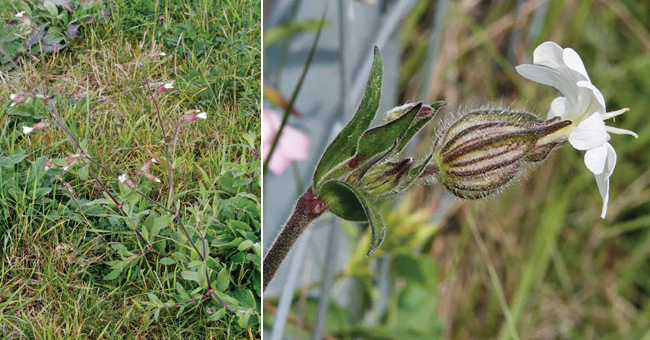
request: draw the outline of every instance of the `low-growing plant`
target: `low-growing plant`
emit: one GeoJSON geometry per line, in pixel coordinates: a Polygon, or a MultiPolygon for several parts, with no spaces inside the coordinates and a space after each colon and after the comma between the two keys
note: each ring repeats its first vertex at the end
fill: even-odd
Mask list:
{"type": "Polygon", "coordinates": [[[107,18],[111,12],[104,6],[103,1],[55,0],[36,1],[32,0],[22,0],[17,2],[9,1],[0,4],[0,9],[6,9],[1,13],[16,13],[14,17],[8,18],[0,18],[0,25],[5,33],[0,39],[0,45],[8,55],[0,58],[0,63],[11,67],[10,58],[14,59],[23,54],[37,55],[43,52],[53,52],[60,51],[68,46],[70,40],[81,38],[83,26],[107,18]]]}
{"type": "MultiPolygon", "coordinates": [[[[154,88],[146,78],[142,83],[142,94],[150,98],[155,110],[155,129],[162,133],[160,149],[164,152],[155,158],[143,160],[141,168],[134,170],[126,168],[117,169],[103,164],[87,151],[92,140],[78,138],[60,113],[65,101],[47,88],[41,88],[24,76],[27,88],[23,93],[12,94],[8,112],[15,115],[18,121],[14,126],[17,134],[30,135],[45,129],[55,129],[63,134],[72,149],[65,157],[42,157],[32,163],[47,181],[41,181],[32,194],[33,200],[49,194],[51,189],[46,186],[58,183],[80,210],[101,207],[100,215],[131,230],[137,238],[138,248],[122,243],[112,243],[111,248],[117,258],[106,263],[111,269],[103,276],[103,280],[115,283],[123,283],[137,278],[146,266],[160,269],[161,275],[156,275],[163,290],[162,296],[150,293],[145,304],[151,307],[157,320],[161,311],[175,309],[179,315],[189,308],[206,314],[209,321],[219,320],[230,314],[236,316],[239,327],[249,330],[260,323],[258,308],[261,294],[261,268],[259,180],[259,160],[248,161],[247,157],[258,154],[256,136],[251,133],[243,134],[241,146],[244,150],[239,162],[225,165],[218,179],[209,178],[206,174],[196,190],[195,202],[183,202],[179,199],[188,192],[175,192],[175,185],[179,180],[175,174],[180,162],[176,155],[180,137],[186,128],[208,118],[208,113],[193,109],[179,115],[164,111],[157,96],[174,88],[173,82],[154,88]],[[96,185],[104,196],[93,200],[77,200],[77,193],[66,179],[73,173],[81,182],[96,185]],[[160,202],[147,194],[151,185],[162,185],[156,174],[159,170],[156,163],[162,163],[168,180],[166,197],[160,202]],[[174,117],[171,124],[162,117],[174,117]]],[[[0,166],[11,168],[28,156],[19,152],[2,158],[0,166]]],[[[143,56],[142,64],[145,74],[152,63],[165,54],[153,51],[143,56]]],[[[0,45],[0,51],[18,71],[20,67],[0,45]]],[[[3,188],[2,195],[17,194],[8,188],[6,193],[3,188]]],[[[37,25],[31,22],[32,30],[37,25]]],[[[12,180],[20,180],[17,175],[12,180]]]]}

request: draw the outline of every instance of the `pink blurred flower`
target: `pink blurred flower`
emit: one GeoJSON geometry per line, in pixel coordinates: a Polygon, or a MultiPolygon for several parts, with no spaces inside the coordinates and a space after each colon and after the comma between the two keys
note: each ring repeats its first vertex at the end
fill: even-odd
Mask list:
{"type": "MultiPolygon", "coordinates": [[[[273,157],[268,164],[269,168],[274,174],[278,175],[282,174],[293,161],[305,161],[308,157],[309,141],[309,136],[305,133],[288,125],[286,125],[278,141],[273,157]]],[[[282,118],[274,110],[262,110],[262,116],[263,126],[262,137],[264,156],[265,160],[268,155],[272,146],[273,141],[281,125],[282,118]]]]}

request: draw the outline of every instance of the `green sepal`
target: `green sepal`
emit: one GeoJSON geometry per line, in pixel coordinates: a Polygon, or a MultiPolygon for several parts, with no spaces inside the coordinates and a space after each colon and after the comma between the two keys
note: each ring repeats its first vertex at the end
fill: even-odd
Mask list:
{"type": "Polygon", "coordinates": [[[410,141],[415,135],[418,132],[435,116],[440,108],[447,105],[447,103],[443,101],[437,101],[430,105],[433,111],[431,114],[423,117],[416,117],[411,124],[408,129],[403,135],[401,139],[399,144],[396,149],[396,152],[400,152],[410,141]]]}
{"type": "Polygon", "coordinates": [[[368,199],[364,196],[348,183],[337,180],[332,180],[324,183],[321,190],[320,199],[326,202],[329,211],[338,216],[347,220],[359,222],[369,222],[371,230],[371,245],[367,254],[369,256],[380,246],[384,239],[385,235],[385,224],[382,218],[377,211],[373,208],[368,199]]]}
{"type": "Polygon", "coordinates": [[[354,117],[342,130],[328,147],[322,156],[318,164],[313,177],[312,185],[315,192],[320,192],[320,187],[326,176],[331,170],[350,158],[356,153],[359,139],[363,133],[369,126],[375,116],[379,105],[383,68],[381,56],[377,47],[375,45],[374,52],[374,59],[368,80],[361,103],[354,117]]]}

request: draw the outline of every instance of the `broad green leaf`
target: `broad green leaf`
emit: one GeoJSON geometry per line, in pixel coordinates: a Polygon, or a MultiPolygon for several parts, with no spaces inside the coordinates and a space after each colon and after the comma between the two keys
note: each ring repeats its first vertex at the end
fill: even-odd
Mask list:
{"type": "Polygon", "coordinates": [[[252,247],[254,243],[250,240],[245,240],[238,246],[238,250],[241,251],[245,251],[252,247]]]}
{"type": "Polygon", "coordinates": [[[225,267],[220,270],[220,271],[217,276],[215,287],[218,291],[225,291],[228,287],[230,283],[230,274],[226,268],[225,267]]]}
{"type": "Polygon", "coordinates": [[[81,167],[78,172],[78,175],[81,180],[85,180],[89,174],[88,165],[81,167]]]}
{"type": "Polygon", "coordinates": [[[197,272],[195,271],[182,271],[181,274],[182,277],[187,280],[194,281],[198,283],[200,282],[199,276],[197,272]]]}
{"type": "Polygon", "coordinates": [[[344,181],[332,180],[323,184],[320,197],[327,205],[329,211],[342,218],[353,221],[368,221],[372,231],[370,248],[367,253],[369,257],[379,246],[383,241],[385,234],[385,223],[377,211],[371,206],[369,201],[353,187],[344,181]]]}
{"type": "Polygon", "coordinates": [[[167,257],[160,259],[160,263],[164,265],[172,265],[176,264],[176,261],[171,258],[167,257]]]}
{"type": "Polygon", "coordinates": [[[369,77],[361,103],[354,117],[342,130],[328,147],[322,156],[315,171],[312,184],[315,192],[319,193],[321,184],[327,179],[328,172],[353,156],[357,150],[357,144],[362,134],[366,131],[374,117],[378,108],[380,98],[383,67],[381,56],[377,47],[374,47],[374,58],[369,77]]]}
{"type": "Polygon", "coordinates": [[[364,222],[368,221],[364,208],[357,192],[349,184],[339,180],[332,180],[323,184],[319,197],[326,203],[329,211],[341,218],[352,221],[360,222],[364,222]]]}
{"type": "Polygon", "coordinates": [[[115,269],[108,274],[104,276],[104,280],[106,280],[108,281],[116,279],[121,273],[123,271],[120,269],[115,269]]]}
{"type": "Polygon", "coordinates": [[[49,0],[45,0],[43,3],[43,5],[48,12],[54,17],[56,17],[58,14],[58,10],[56,6],[53,2],[49,0]]]}
{"type": "Polygon", "coordinates": [[[226,310],[227,309],[223,308],[216,311],[216,312],[210,315],[207,319],[209,321],[217,321],[224,317],[226,314],[226,310]]]}

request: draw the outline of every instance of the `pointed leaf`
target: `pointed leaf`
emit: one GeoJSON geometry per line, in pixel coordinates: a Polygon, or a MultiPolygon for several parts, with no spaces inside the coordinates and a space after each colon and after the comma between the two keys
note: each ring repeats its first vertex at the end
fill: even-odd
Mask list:
{"type": "Polygon", "coordinates": [[[396,149],[396,152],[400,152],[409,142],[415,135],[418,132],[434,117],[439,109],[448,104],[443,101],[439,101],[430,105],[433,112],[424,116],[418,115],[413,121],[406,132],[403,134],[399,144],[396,149]]]}
{"type": "Polygon", "coordinates": [[[320,160],[313,177],[313,187],[315,192],[319,192],[321,183],[326,179],[327,173],[338,165],[351,157],[356,153],[357,145],[359,139],[363,133],[369,126],[375,115],[378,108],[381,91],[382,73],[383,66],[381,56],[377,47],[375,45],[374,52],[374,58],[369,77],[361,103],[353,119],[348,123],[327,148],[320,160]]]}
{"type": "Polygon", "coordinates": [[[370,204],[367,198],[346,182],[336,180],[332,180],[323,184],[322,193],[320,198],[327,203],[329,211],[342,218],[353,221],[367,221],[370,225],[372,234],[371,239],[371,245],[367,254],[369,256],[380,246],[384,239],[385,233],[385,224],[382,218],[377,211],[370,204]]]}
{"type": "Polygon", "coordinates": [[[364,132],[359,141],[356,156],[359,160],[364,161],[390,150],[394,145],[396,141],[400,141],[405,133],[409,128],[423,104],[417,102],[409,111],[398,118],[385,124],[364,132]]]}

